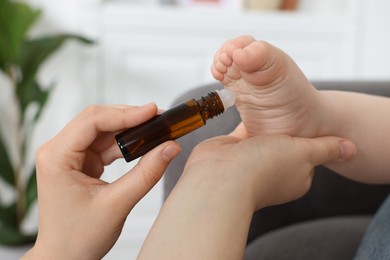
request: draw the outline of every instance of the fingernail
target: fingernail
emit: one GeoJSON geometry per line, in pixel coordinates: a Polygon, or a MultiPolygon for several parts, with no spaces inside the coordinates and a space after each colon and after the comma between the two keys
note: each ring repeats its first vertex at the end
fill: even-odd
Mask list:
{"type": "Polygon", "coordinates": [[[355,155],[356,155],[357,151],[355,144],[350,141],[344,140],[343,139],[340,143],[340,159],[344,161],[352,159],[355,155]]]}
{"type": "Polygon", "coordinates": [[[141,106],[141,108],[144,108],[150,106],[155,106],[157,105],[153,102],[149,102],[151,103],[147,103],[141,106]]]}
{"type": "Polygon", "coordinates": [[[165,109],[163,109],[159,108],[157,114],[161,114],[167,110],[165,109]]]}
{"type": "Polygon", "coordinates": [[[162,152],[162,158],[167,162],[169,162],[180,153],[181,150],[179,146],[171,144],[164,148],[162,152]]]}

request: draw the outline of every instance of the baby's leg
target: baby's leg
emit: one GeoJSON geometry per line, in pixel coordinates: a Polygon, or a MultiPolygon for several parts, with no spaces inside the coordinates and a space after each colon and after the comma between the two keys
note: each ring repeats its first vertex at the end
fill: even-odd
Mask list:
{"type": "Polygon", "coordinates": [[[263,41],[257,41],[249,36],[242,36],[225,43],[216,54],[212,68],[212,75],[226,87],[233,89],[237,96],[236,104],[247,132],[249,136],[264,134],[287,134],[297,136],[315,136],[318,126],[312,115],[317,104],[318,93],[291,58],[281,50],[263,41]]]}

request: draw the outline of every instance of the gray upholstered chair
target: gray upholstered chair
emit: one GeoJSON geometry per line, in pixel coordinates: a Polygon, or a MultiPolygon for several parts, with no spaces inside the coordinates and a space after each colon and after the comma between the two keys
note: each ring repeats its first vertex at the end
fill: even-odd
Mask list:
{"type": "MultiPolygon", "coordinates": [[[[365,185],[348,180],[323,167],[317,167],[311,190],[303,197],[295,201],[282,205],[265,208],[260,210],[254,214],[248,238],[248,242],[245,254],[245,259],[276,259],[280,260],[287,259],[291,260],[320,259],[345,260],[353,257],[363,234],[371,218],[390,190],[390,185],[365,185]]],[[[240,120],[238,112],[234,109],[230,109],[220,116],[207,122],[207,125],[183,137],[178,140],[183,149],[182,153],[175,159],[168,169],[164,177],[164,197],[167,197],[181,175],[185,162],[193,147],[203,140],[218,135],[226,134],[233,130],[240,120]]],[[[361,92],[378,95],[390,96],[390,82],[316,82],[312,83],[319,89],[331,89],[361,92]]],[[[193,97],[197,98],[223,86],[216,84],[212,84],[191,90],[178,97],[174,104],[193,97]]]]}

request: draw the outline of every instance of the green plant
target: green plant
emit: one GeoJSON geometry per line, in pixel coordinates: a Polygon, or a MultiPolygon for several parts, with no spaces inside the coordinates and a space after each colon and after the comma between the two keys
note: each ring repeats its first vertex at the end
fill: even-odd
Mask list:
{"type": "Polygon", "coordinates": [[[47,101],[53,86],[42,86],[37,79],[37,74],[42,63],[64,43],[70,38],[85,43],[92,43],[91,41],[78,35],[68,34],[62,34],[31,39],[27,35],[28,31],[41,15],[40,11],[34,9],[23,3],[7,0],[0,0],[0,73],[0,77],[5,77],[10,84],[0,85],[0,93],[4,93],[4,88],[11,86],[18,111],[17,141],[14,148],[17,152],[19,158],[12,160],[10,145],[5,142],[7,134],[0,129],[0,180],[15,192],[15,202],[4,204],[0,194],[0,244],[14,245],[33,242],[37,234],[24,234],[21,228],[21,224],[37,198],[37,192],[35,168],[26,170],[26,157],[32,130],[38,121],[47,101]],[[35,112],[31,117],[31,111],[35,112]],[[33,105],[35,109],[30,109],[33,105]]]}

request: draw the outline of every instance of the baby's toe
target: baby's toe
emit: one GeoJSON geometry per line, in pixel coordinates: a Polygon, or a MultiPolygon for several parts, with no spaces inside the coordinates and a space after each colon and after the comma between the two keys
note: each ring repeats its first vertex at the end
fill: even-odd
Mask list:
{"type": "Polygon", "coordinates": [[[226,73],[227,71],[227,66],[221,62],[219,61],[217,61],[214,65],[215,69],[221,73],[226,73]]]}
{"type": "Polygon", "coordinates": [[[222,53],[219,57],[219,61],[224,65],[228,67],[229,66],[231,66],[233,61],[232,58],[227,55],[227,53],[223,52],[225,53],[222,53]]]}
{"type": "Polygon", "coordinates": [[[247,72],[252,72],[261,70],[265,70],[268,62],[272,61],[274,59],[273,55],[274,51],[271,45],[270,45],[265,42],[260,41],[256,41],[242,49],[236,49],[232,55],[234,63],[238,66],[240,70],[247,72]]]}
{"type": "Polygon", "coordinates": [[[224,77],[224,73],[222,73],[216,69],[217,68],[213,65],[211,69],[211,72],[214,78],[219,81],[223,81],[224,77]]]}

